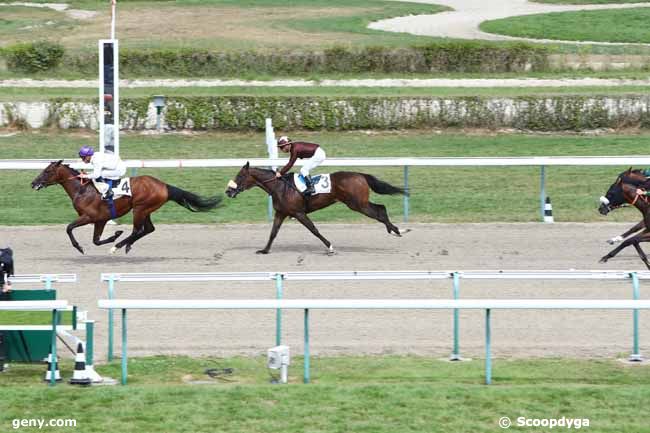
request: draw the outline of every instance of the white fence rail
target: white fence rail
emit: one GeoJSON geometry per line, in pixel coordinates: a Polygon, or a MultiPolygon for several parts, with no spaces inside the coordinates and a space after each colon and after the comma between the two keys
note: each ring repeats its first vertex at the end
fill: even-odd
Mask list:
{"type": "Polygon", "coordinates": [[[127,383],[128,352],[127,309],[244,309],[248,310],[269,309],[304,309],[304,383],[310,383],[309,311],[313,309],[414,309],[418,310],[441,309],[485,309],[485,345],[486,349],[485,370],[485,382],[490,385],[492,376],[491,355],[491,334],[490,311],[494,309],[602,309],[607,310],[618,309],[650,309],[650,300],[572,300],[544,299],[522,300],[471,299],[465,300],[413,299],[406,300],[392,299],[304,299],[280,300],[267,299],[237,300],[163,300],[141,299],[109,299],[97,301],[100,309],[120,309],[122,313],[122,385],[127,383]]]}
{"type": "MultiPolygon", "coordinates": [[[[171,282],[243,281],[275,281],[276,299],[281,300],[284,295],[283,281],[318,281],[369,280],[380,281],[401,280],[405,281],[416,280],[452,280],[453,299],[460,299],[460,279],[477,280],[573,280],[632,281],[632,300],[640,299],[640,280],[650,280],[650,271],[624,271],[618,270],[608,271],[586,270],[466,270],[464,271],[368,271],[284,272],[235,272],[199,273],[101,273],[100,281],[108,283],[108,299],[115,299],[116,283],[171,282]]],[[[460,325],[459,310],[454,308],[453,317],[453,348],[451,359],[456,360],[460,359],[460,325]]],[[[636,309],[633,313],[633,329],[632,360],[641,360],[639,345],[639,315],[636,309]]],[[[114,324],[113,311],[108,312],[108,359],[113,360],[114,324]]],[[[281,345],[282,327],[282,311],[279,307],[276,311],[276,345],[281,345]]]]}
{"type": "MultiPolygon", "coordinates": [[[[537,157],[387,157],[365,158],[329,158],[320,166],[346,167],[389,166],[417,166],[421,167],[436,166],[574,166],[650,166],[650,157],[626,156],[586,156],[574,157],[541,156],[537,157]]],[[[217,168],[240,167],[249,162],[254,166],[283,166],[288,160],[284,158],[232,158],[230,159],[177,159],[155,160],[125,160],[127,167],[134,168],[217,168]]],[[[28,169],[35,170],[44,168],[56,158],[48,159],[0,160],[0,169],[15,170],[28,169]]],[[[77,159],[67,159],[63,161],[76,169],[91,168],[77,159]]],[[[301,165],[305,162],[298,160],[295,165],[301,165]]]]}
{"type": "MultiPolygon", "coordinates": [[[[537,157],[389,157],[367,158],[329,158],[321,166],[342,167],[361,167],[372,166],[376,167],[401,166],[404,170],[404,189],[409,191],[409,167],[456,166],[468,166],[475,167],[540,166],[540,213],[542,221],[544,217],[544,206],[546,198],[545,171],[545,166],[650,166],[650,157],[620,156],[588,156],[572,157],[541,156],[537,157]]],[[[288,159],[253,158],[249,159],[235,158],[230,159],[138,160],[126,160],[126,165],[134,170],[138,168],[215,168],[240,167],[249,162],[254,166],[283,166],[288,159]]],[[[45,168],[52,160],[36,159],[32,160],[0,160],[0,169],[15,170],[29,169],[36,170],[45,168]]],[[[409,212],[409,196],[404,196],[403,209],[404,221],[408,222],[409,212]]],[[[90,168],[85,164],[75,159],[64,161],[77,169],[90,168]]],[[[272,208],[269,204],[269,219],[271,219],[272,208]]],[[[302,165],[305,161],[297,161],[296,165],[302,165]]]]}

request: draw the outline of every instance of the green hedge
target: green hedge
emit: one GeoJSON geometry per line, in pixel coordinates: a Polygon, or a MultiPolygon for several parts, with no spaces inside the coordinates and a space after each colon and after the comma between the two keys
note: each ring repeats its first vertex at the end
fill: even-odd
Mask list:
{"type": "MultiPolygon", "coordinates": [[[[219,52],[188,50],[148,50],[120,49],[120,72],[123,77],[162,76],[181,77],[240,77],[244,75],[269,75],[302,76],[313,73],[387,73],[490,72],[504,72],[529,70],[542,71],[548,68],[548,52],[546,48],[523,43],[495,44],[469,41],[454,43],[439,43],[408,48],[369,47],[361,49],[350,49],[342,47],[335,47],[321,51],[287,51],[259,52],[253,51],[219,52]]],[[[89,75],[96,75],[98,61],[96,53],[65,57],[65,69],[89,75]]]]}
{"type": "Polygon", "coordinates": [[[35,73],[53,69],[59,65],[64,56],[64,48],[59,44],[46,41],[39,41],[35,42],[15,45],[3,49],[2,54],[6,60],[8,69],[15,72],[35,73]]]}
{"type": "MultiPolygon", "coordinates": [[[[275,127],[284,130],[299,129],[322,130],[388,129],[466,127],[479,128],[512,128],[542,131],[573,131],[603,128],[650,127],[650,95],[608,97],[604,96],[564,96],[550,97],[491,98],[487,97],[420,98],[404,97],[244,97],[231,96],[209,97],[169,97],[164,112],[164,120],[167,127],[173,129],[183,129],[241,131],[264,130],[266,117],[272,118],[275,127]]],[[[95,105],[59,99],[51,101],[49,124],[62,127],[87,127],[92,124],[97,112],[95,105]]],[[[124,129],[153,128],[153,109],[148,98],[127,99],[121,101],[120,117],[124,129]]]]}

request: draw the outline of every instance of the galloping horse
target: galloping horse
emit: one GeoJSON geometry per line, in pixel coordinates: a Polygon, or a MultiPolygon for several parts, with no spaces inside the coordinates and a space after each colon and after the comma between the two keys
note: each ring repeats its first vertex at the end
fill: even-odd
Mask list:
{"type": "Polygon", "coordinates": [[[107,221],[124,215],[133,209],[133,231],[128,237],[122,240],[111,249],[111,254],[126,245],[127,254],[135,242],[142,237],[153,232],[155,228],[152,223],[150,214],[158,209],[170,199],[193,212],[210,210],[216,207],[221,201],[221,197],[204,198],[165,183],[151,176],[138,176],[130,179],[132,196],[122,196],[114,200],[115,213],[112,217],[108,204],[90,182],[84,182],[79,177],[79,172],[59,160],[51,163],[35,178],[31,185],[33,189],[38,190],[54,184],[61,184],[72,201],[73,205],[79,216],[76,220],[67,226],[67,233],[74,247],[84,255],[84,251],[75,238],[72,232],[74,228],[94,223],[93,241],[96,246],[114,242],[123,232],[117,230],[114,235],[102,240],[100,239],[107,221]]]}
{"type": "Polygon", "coordinates": [[[642,221],[619,237],[622,238],[643,228],[641,233],[635,235],[622,241],[620,245],[601,258],[600,262],[604,263],[617,254],[623,249],[631,245],[635,248],[639,256],[646,266],[650,269],[650,264],[646,255],[639,245],[642,242],[650,241],[650,202],[647,196],[636,194],[637,188],[647,189],[650,185],[646,177],[638,170],[632,170],[631,168],[625,172],[621,173],[607,191],[606,195],[600,198],[599,212],[603,215],[607,215],[611,211],[623,206],[629,204],[637,208],[643,216],[642,221]]]}
{"type": "Polygon", "coordinates": [[[401,236],[399,229],[390,222],[385,206],[369,202],[370,189],[379,194],[408,194],[402,189],[391,185],[367,174],[352,172],[335,172],[330,175],[331,187],[331,192],[319,194],[306,198],[294,187],[291,173],[282,178],[277,178],[274,171],[266,169],[250,167],[248,162],[239,172],[235,180],[229,182],[226,192],[229,197],[234,198],[241,192],[249,189],[255,186],[259,187],[272,197],[275,214],[272,230],[267,244],[262,250],[258,250],[257,254],[267,254],[270,250],[272,243],[285,219],[289,216],[295,218],[325,244],[329,254],[334,252],[332,244],[322,236],[309,218],[307,214],[327,207],[339,201],[345,204],[351,209],[383,223],[389,234],[393,233],[397,236],[401,236]]]}
{"type": "MultiPolygon", "coordinates": [[[[611,238],[606,241],[611,245],[613,245],[617,243],[622,241],[632,234],[637,232],[642,229],[646,227],[644,219],[641,220],[641,221],[625,232],[620,235],[611,238]]],[[[645,174],[644,170],[636,169],[632,170],[631,166],[628,170],[620,174],[619,177],[624,176],[628,179],[640,182],[641,183],[647,183],[649,179],[645,174]]]]}

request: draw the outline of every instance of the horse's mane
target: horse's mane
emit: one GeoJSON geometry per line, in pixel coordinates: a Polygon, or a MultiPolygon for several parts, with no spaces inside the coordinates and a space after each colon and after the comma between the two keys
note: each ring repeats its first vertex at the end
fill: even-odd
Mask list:
{"type": "Polygon", "coordinates": [[[68,164],[61,164],[66,167],[75,175],[79,175],[80,173],[80,172],[73,168],[68,164]]]}
{"type": "Polygon", "coordinates": [[[623,172],[619,174],[619,178],[622,182],[633,185],[638,187],[640,186],[645,188],[643,189],[649,189],[646,187],[650,186],[650,179],[647,177],[642,169],[631,169],[623,172]],[[636,178],[630,177],[631,173],[642,177],[636,178]]]}

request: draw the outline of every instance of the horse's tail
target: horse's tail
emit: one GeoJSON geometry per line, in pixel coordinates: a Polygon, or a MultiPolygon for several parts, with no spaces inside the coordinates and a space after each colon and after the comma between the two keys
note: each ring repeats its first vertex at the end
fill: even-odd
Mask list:
{"type": "Polygon", "coordinates": [[[402,188],[396,187],[386,182],[382,181],[371,175],[366,174],[362,174],[365,178],[370,188],[375,192],[379,194],[383,194],[392,195],[400,194],[408,196],[409,192],[402,188]]]}
{"type": "Polygon", "coordinates": [[[222,196],[202,197],[190,192],[181,189],[171,185],[167,184],[168,196],[168,200],[172,200],[182,206],[193,212],[207,211],[215,208],[222,202],[222,196]]]}

